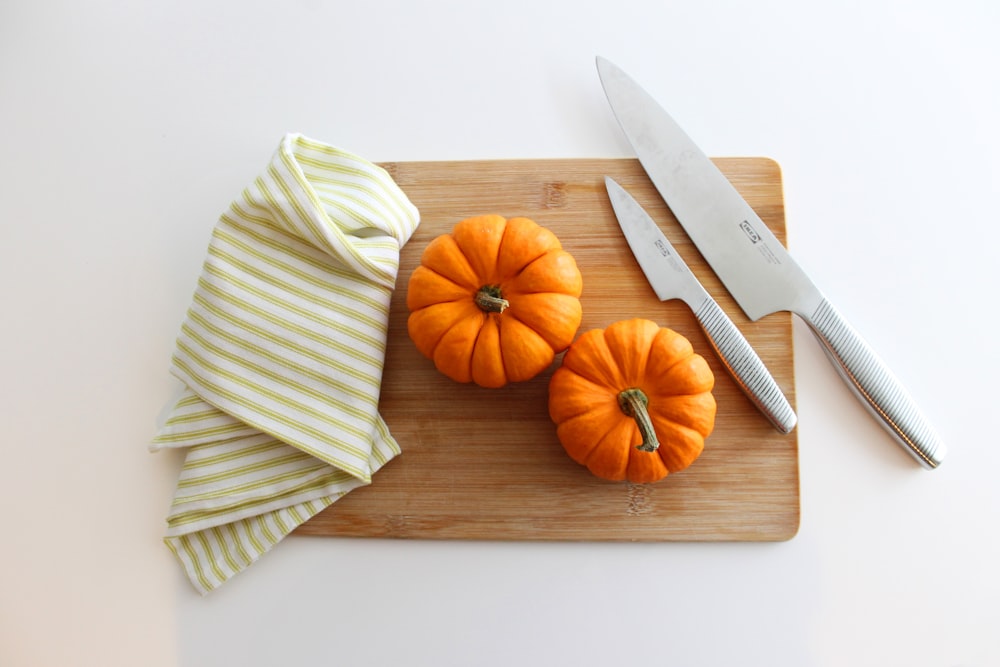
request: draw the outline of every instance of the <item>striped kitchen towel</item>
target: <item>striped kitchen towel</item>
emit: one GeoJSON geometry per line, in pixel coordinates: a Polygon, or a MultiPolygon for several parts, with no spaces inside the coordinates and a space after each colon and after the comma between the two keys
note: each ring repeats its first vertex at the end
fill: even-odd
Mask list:
{"type": "Polygon", "coordinates": [[[194,587],[204,595],[247,567],[292,530],[351,490],[371,482],[373,473],[401,451],[377,410],[386,344],[389,305],[398,270],[399,252],[420,223],[418,211],[384,170],[358,156],[296,134],[286,135],[268,166],[219,219],[212,236],[201,276],[176,344],[170,372],[185,384],[149,449],[187,448],[186,457],[169,514],[165,541],[185,569],[194,587]]]}

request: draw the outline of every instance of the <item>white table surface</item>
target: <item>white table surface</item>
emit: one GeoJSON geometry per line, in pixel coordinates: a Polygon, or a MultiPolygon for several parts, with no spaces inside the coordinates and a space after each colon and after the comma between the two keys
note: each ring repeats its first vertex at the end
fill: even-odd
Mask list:
{"type": "Polygon", "coordinates": [[[992,0],[815,3],[789,0],[687,2],[507,0],[503,2],[90,2],[9,0],[0,7],[0,333],[3,541],[0,550],[0,666],[96,665],[558,665],[567,664],[981,666],[1000,665],[1000,518],[996,313],[1000,235],[997,212],[1000,144],[1000,6],[992,0]],[[794,540],[775,544],[530,544],[292,538],[205,599],[195,594],[160,540],[180,457],[146,452],[157,415],[173,389],[167,363],[217,216],[267,161],[285,131],[297,131],[379,160],[632,156],[606,105],[593,64],[598,53],[620,64],[662,100],[710,156],[771,156],[783,166],[789,244],[801,264],[902,379],[952,449],[941,469],[925,472],[896,447],[846,390],[807,329],[796,323],[794,337],[799,426],[802,526],[794,540]]]}

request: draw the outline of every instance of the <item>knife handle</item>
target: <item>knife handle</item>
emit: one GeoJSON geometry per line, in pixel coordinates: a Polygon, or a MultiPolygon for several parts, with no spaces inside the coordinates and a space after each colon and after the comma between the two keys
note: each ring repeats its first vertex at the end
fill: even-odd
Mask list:
{"type": "Polygon", "coordinates": [[[868,345],[824,296],[816,310],[809,317],[804,317],[844,380],[857,396],[901,446],[927,469],[934,469],[941,463],[947,451],[945,444],[922,414],[913,400],[897,379],[868,345]]]}
{"type": "Polygon", "coordinates": [[[775,380],[744,336],[715,300],[706,295],[700,306],[694,309],[694,313],[710,343],[739,386],[776,429],[783,433],[790,433],[797,423],[797,417],[775,380]]]}

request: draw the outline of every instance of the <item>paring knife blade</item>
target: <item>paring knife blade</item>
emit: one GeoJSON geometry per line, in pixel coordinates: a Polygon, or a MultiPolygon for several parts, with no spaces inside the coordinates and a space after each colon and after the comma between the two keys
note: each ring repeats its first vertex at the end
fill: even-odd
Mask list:
{"type": "Polygon", "coordinates": [[[606,186],[612,206],[624,235],[638,263],[661,301],[676,299],[684,301],[691,309],[713,348],[738,385],[776,429],[783,433],[789,433],[795,426],[797,419],[794,411],[774,379],[752,347],[729,317],[702,285],[653,220],[637,201],[612,178],[605,177],[606,186]]]}
{"type": "Polygon", "coordinates": [[[596,65],[606,94],[617,119],[652,182],[696,246],[752,321],[779,310],[791,311],[806,321],[845,382],[894,439],[925,468],[936,469],[946,454],[946,446],[907,391],[866,342],[824,296],[717,167],[711,161],[648,93],[612,62],[598,56],[596,65]]]}

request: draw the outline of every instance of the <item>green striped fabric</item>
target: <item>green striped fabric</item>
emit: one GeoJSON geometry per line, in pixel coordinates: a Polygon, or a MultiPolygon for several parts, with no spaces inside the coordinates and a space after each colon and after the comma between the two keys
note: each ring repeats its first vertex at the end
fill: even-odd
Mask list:
{"type": "Polygon", "coordinates": [[[358,156],[293,133],[284,138],[267,168],[221,216],[214,231],[194,297],[178,337],[170,371],[185,385],[149,449],[186,448],[186,458],[167,521],[166,543],[182,564],[195,588],[205,594],[248,566],[295,528],[351,490],[371,482],[373,473],[401,451],[378,412],[390,300],[398,269],[399,252],[419,224],[419,213],[384,170],[358,156]]]}

